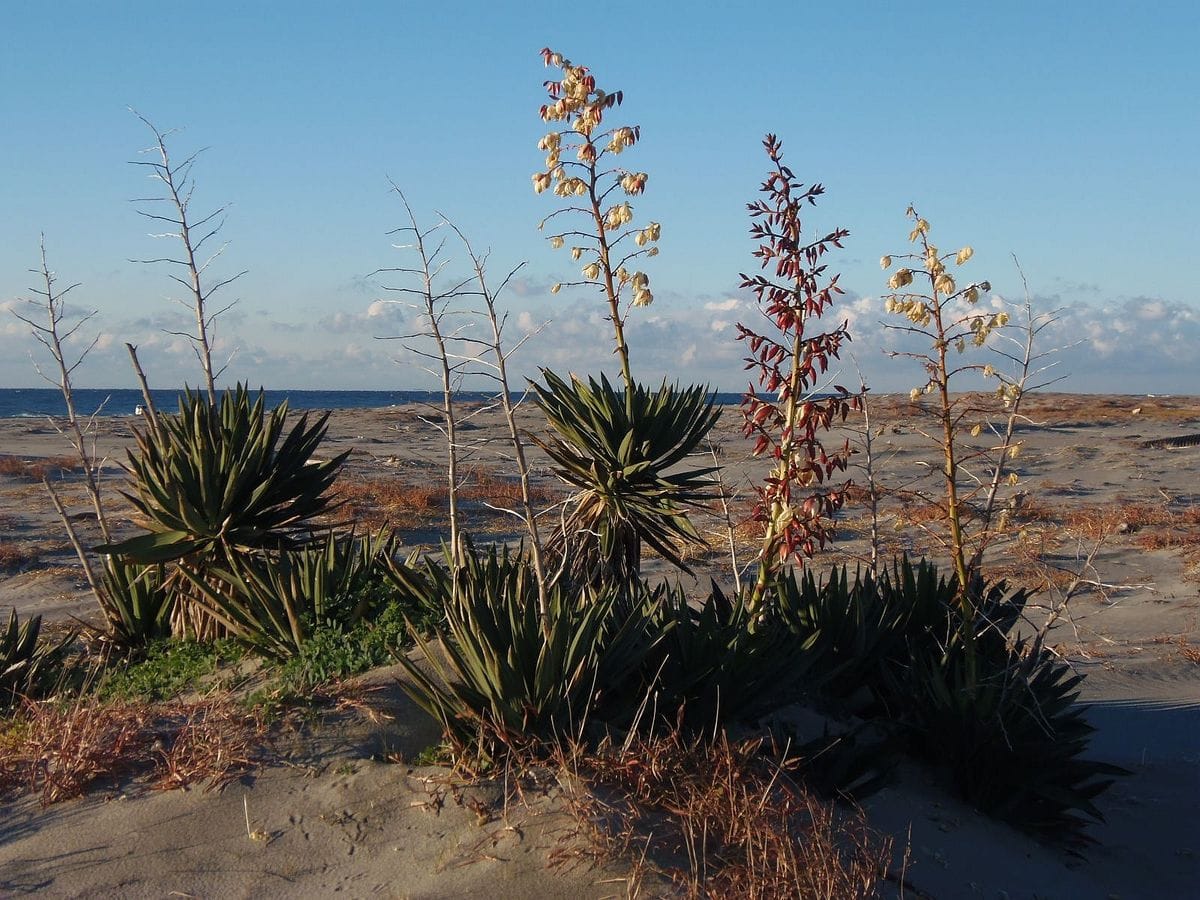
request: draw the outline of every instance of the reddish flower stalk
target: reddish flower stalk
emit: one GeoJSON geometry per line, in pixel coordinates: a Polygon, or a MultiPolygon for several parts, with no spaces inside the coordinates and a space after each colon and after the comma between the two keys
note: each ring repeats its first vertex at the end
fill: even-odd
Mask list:
{"type": "Polygon", "coordinates": [[[805,203],[813,205],[825,189],[820,185],[803,186],[782,161],[782,143],[769,133],[763,143],[774,168],[760,189],[766,198],[748,204],[752,238],[760,242],[754,253],[764,269],[773,269],[773,276],[741,274],[741,286],[754,292],[760,311],[776,326],[777,334],[760,334],[739,322],[737,339],[748,342],[747,369],[754,371],[761,393],[751,384],[742,401],[744,435],[755,438],[754,456],[770,455],[776,465],[759,489],[753,517],[765,525],[758,573],[751,599],[751,608],[759,607],[772,573],[791,558],[810,558],[834,536],[830,520],[843,503],[848,482],[837,488],[828,483],[835,472],[845,470],[850,452],[849,441],[833,452],[826,450],[819,435],[860,407],[860,395],[853,395],[840,385],[832,385],[832,394],[819,398],[820,384],[832,361],[838,359],[842,343],[850,339],[846,321],[831,331],[812,334],[807,326],[827,313],[840,290],[837,275],[826,277],[823,257],[850,233],[841,228],[809,243],[802,239],[801,213],[805,203]]]}

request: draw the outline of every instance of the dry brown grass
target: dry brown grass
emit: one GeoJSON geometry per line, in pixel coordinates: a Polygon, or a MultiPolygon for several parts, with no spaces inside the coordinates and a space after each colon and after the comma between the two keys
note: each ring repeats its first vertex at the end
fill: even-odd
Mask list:
{"type": "Polygon", "coordinates": [[[1136,533],[1138,545],[1146,549],[1188,547],[1200,544],[1200,506],[1173,502],[1155,503],[1120,501],[1115,503],[1091,504],[1067,511],[1063,518],[1065,526],[1091,539],[1098,539],[1117,532],[1136,533]]]}
{"type": "MultiPolygon", "coordinates": [[[[484,469],[474,469],[459,493],[463,499],[482,502],[505,508],[516,508],[522,503],[521,486],[517,477],[505,477],[496,472],[484,469]]],[[[542,486],[530,484],[531,501],[536,504],[551,502],[558,499],[558,494],[542,486]]]]}
{"type": "Polygon", "coordinates": [[[130,776],[146,776],[154,788],[167,789],[205,782],[211,787],[224,783],[253,766],[266,729],[260,714],[247,710],[227,694],[192,702],[100,704],[86,697],[64,707],[53,702],[29,703],[0,732],[0,797],[28,793],[40,794],[43,806],[81,795],[99,783],[115,784],[130,776]]]}
{"type": "Polygon", "coordinates": [[[415,518],[424,523],[443,514],[449,504],[446,485],[412,485],[396,477],[371,477],[369,478],[340,479],[334,484],[333,497],[342,504],[334,515],[348,516],[371,530],[386,525],[403,528],[407,521],[415,518]]]}
{"type": "Polygon", "coordinates": [[[46,479],[59,478],[66,474],[79,471],[79,461],[67,456],[28,459],[15,456],[0,456],[0,476],[8,476],[39,481],[46,479]]]}
{"type": "Polygon", "coordinates": [[[1103,423],[1121,423],[1140,420],[1164,423],[1182,423],[1194,420],[1200,421],[1200,401],[1195,397],[1146,397],[1111,395],[1051,394],[1034,393],[1025,398],[1022,410],[1034,421],[1057,427],[1084,426],[1103,423]]]}
{"type": "Polygon", "coordinates": [[[948,520],[945,508],[937,503],[925,501],[911,501],[905,503],[897,516],[904,525],[921,525],[938,522],[942,522],[948,520]]]}
{"type": "MultiPolygon", "coordinates": [[[[447,485],[440,480],[433,484],[413,484],[395,476],[342,478],[334,485],[333,496],[342,504],[333,515],[351,519],[371,529],[386,525],[403,530],[414,523],[423,529],[448,522],[449,497],[447,485]]],[[[496,515],[504,515],[486,508],[518,509],[521,502],[520,484],[518,480],[484,469],[477,469],[469,473],[459,490],[459,498],[467,504],[462,510],[463,519],[469,524],[485,529],[493,525],[496,515]]],[[[557,492],[535,484],[531,489],[531,498],[535,504],[549,503],[559,499],[557,492]]]]}
{"type": "Polygon", "coordinates": [[[20,570],[36,563],[40,559],[41,555],[39,548],[32,544],[25,542],[0,540],[0,572],[20,570]]]}
{"type": "MultiPolygon", "coordinates": [[[[1149,421],[1159,423],[1182,424],[1194,421],[1200,424],[1200,398],[1195,396],[1153,397],[1034,392],[1024,397],[1021,411],[1037,424],[1055,427],[1082,427],[1090,425],[1149,421]]],[[[871,411],[873,421],[890,424],[928,418],[932,411],[919,402],[911,403],[906,395],[878,395],[872,400],[871,411]]],[[[968,392],[954,396],[961,406],[995,411],[995,420],[999,420],[1003,413],[991,393],[968,392]]]]}
{"type": "Polygon", "coordinates": [[[1065,511],[1058,507],[1050,506],[1034,494],[1022,493],[1013,498],[1011,517],[1012,521],[1021,524],[1030,524],[1034,523],[1051,524],[1061,522],[1065,511]]]}
{"type": "Polygon", "coordinates": [[[792,764],[765,753],[762,739],[734,743],[724,736],[712,743],[672,735],[635,741],[624,747],[609,746],[594,753],[575,753],[559,761],[586,787],[571,800],[581,831],[610,853],[637,853],[652,861],[690,897],[718,898],[873,897],[890,857],[890,840],[871,831],[860,814],[842,811],[813,797],[791,776],[792,764]]]}

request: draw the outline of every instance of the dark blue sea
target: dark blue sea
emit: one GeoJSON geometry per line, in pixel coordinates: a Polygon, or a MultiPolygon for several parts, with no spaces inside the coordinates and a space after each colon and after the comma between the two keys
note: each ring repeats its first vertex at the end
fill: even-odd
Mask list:
{"type": "MultiPolygon", "coordinates": [[[[381,408],[414,403],[441,403],[441,393],[432,391],[298,390],[265,390],[266,404],[273,408],[286,400],[293,410],[322,410],[356,408],[381,408]]],[[[65,406],[60,391],[51,388],[0,389],[0,418],[36,418],[65,415],[65,406]]],[[[77,414],[122,416],[133,415],[137,406],[143,403],[141,392],[136,389],[95,389],[79,388],[74,391],[77,414]]],[[[152,390],[156,408],[166,413],[178,410],[179,391],[175,390],[152,390]]],[[[455,395],[462,402],[490,400],[494,395],[484,392],[463,391],[455,395]]],[[[742,395],[722,393],[716,396],[719,404],[737,404],[742,395]]]]}

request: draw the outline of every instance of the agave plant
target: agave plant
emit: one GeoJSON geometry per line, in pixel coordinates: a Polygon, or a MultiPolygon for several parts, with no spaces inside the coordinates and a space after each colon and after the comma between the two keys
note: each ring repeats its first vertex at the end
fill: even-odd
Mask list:
{"type": "Polygon", "coordinates": [[[878,577],[858,569],[852,581],[845,566],[832,568],[823,580],[808,568],[799,575],[793,570],[780,571],[769,585],[769,593],[779,614],[799,640],[811,648],[814,670],[825,676],[824,694],[844,703],[866,691],[867,706],[852,711],[866,714],[876,703],[888,663],[903,663],[908,657],[911,644],[939,648],[945,645],[948,616],[955,596],[955,586],[939,576],[936,567],[922,560],[915,565],[905,556],[893,561],[892,570],[882,569],[878,577]]]}
{"type": "MultiPolygon", "coordinates": [[[[347,454],[320,461],[313,458],[324,436],[328,413],[310,426],[305,414],[284,434],[289,411],[286,402],[268,413],[261,390],[254,402],[243,385],[233,390],[224,392],[215,404],[204,394],[184,390],[178,415],[159,417],[158,427],[136,434],[136,451],[130,451],[127,468],[131,490],[123,493],[142,516],[149,533],[99,547],[99,551],[142,564],[177,562],[180,576],[171,575],[172,587],[185,587],[181,573],[190,573],[189,583],[203,581],[213,566],[235,567],[251,553],[280,550],[295,546],[294,532],[331,507],[327,491],[347,454]]],[[[174,632],[202,637],[213,636],[218,629],[200,612],[186,589],[174,607],[174,632]]]]}
{"type": "Polygon", "coordinates": [[[120,647],[128,649],[143,648],[155,640],[169,636],[175,595],[168,585],[165,567],[162,563],[138,564],[117,556],[105,556],[100,599],[107,626],[105,638],[120,647]]]}
{"type": "Polygon", "coordinates": [[[547,370],[542,370],[546,385],[533,384],[537,400],[557,438],[537,442],[555,462],[557,474],[577,489],[572,510],[554,546],[578,583],[630,584],[638,578],[642,542],[676,565],[687,570],[675,542],[703,543],[683,509],[713,499],[712,467],[670,471],[698,448],[720,415],[707,388],[695,386],[683,389],[663,383],[656,392],[634,383],[628,393],[615,389],[605,376],[585,383],[573,375],[569,383],[547,370]]]}
{"type": "Polygon", "coordinates": [[[37,698],[53,692],[68,675],[64,668],[70,645],[76,636],[72,632],[56,643],[40,642],[41,616],[34,616],[20,624],[17,612],[13,608],[6,628],[0,634],[0,712],[9,710],[15,702],[22,697],[37,698]]]}
{"type": "Polygon", "coordinates": [[[752,629],[749,589],[728,597],[714,581],[701,603],[692,603],[680,587],[666,588],[649,613],[663,636],[646,659],[642,672],[657,691],[659,710],[669,710],[673,723],[691,730],[711,730],[732,721],[752,721],[797,698],[801,691],[814,691],[820,684],[811,643],[797,638],[783,618],[771,613],[757,615],[752,629]]]}
{"type": "MultiPolygon", "coordinates": [[[[987,585],[978,579],[969,587],[974,624],[967,639],[956,576],[944,576],[926,560],[913,564],[904,556],[874,579],[857,574],[851,583],[844,568],[820,584],[808,572],[799,582],[792,576],[776,580],[779,613],[814,652],[816,670],[831,677],[823,691],[844,703],[854,694],[866,696],[852,710],[890,720],[911,750],[947,771],[961,795],[983,811],[1054,839],[1077,840],[1088,817],[1100,818],[1093,801],[1122,769],[1084,758],[1091,730],[1077,704],[1079,679],[1040,645],[1029,645],[1011,635],[1029,596],[1024,589],[1010,590],[1003,580],[987,585]]],[[[856,748],[834,746],[825,751],[838,769],[855,762],[856,748]]]]}
{"type": "Polygon", "coordinates": [[[524,557],[492,548],[482,554],[468,548],[458,574],[456,591],[449,576],[429,580],[445,607],[445,635],[430,643],[414,632],[423,664],[404,655],[397,658],[412,678],[403,685],[414,701],[444,725],[447,735],[462,747],[474,744],[486,755],[499,743],[529,743],[579,731],[608,684],[622,682],[642,660],[631,648],[640,646],[639,619],[619,602],[620,595],[614,590],[569,594],[559,582],[548,591],[546,615],[539,613],[537,586],[532,567],[524,557]],[[621,661],[621,672],[612,662],[621,661]]]}
{"type": "Polygon", "coordinates": [[[806,569],[798,576],[793,568],[780,572],[768,586],[775,608],[798,639],[812,650],[810,656],[814,670],[826,676],[824,692],[843,701],[878,680],[877,671],[901,640],[908,612],[902,605],[889,602],[870,573],[857,570],[853,581],[849,579],[847,567],[832,567],[825,580],[817,579],[812,569],[806,569]]]}
{"type": "Polygon", "coordinates": [[[298,655],[317,626],[353,627],[371,611],[373,600],[369,587],[379,580],[395,580],[397,540],[387,532],[359,539],[352,534],[339,536],[331,532],[322,543],[271,553],[232,558],[228,567],[214,567],[201,574],[186,568],[181,570],[199,607],[230,634],[260,654],[280,661],[298,655]]]}
{"type": "Polygon", "coordinates": [[[1086,843],[1083,830],[1089,820],[1104,821],[1093,800],[1127,771],[1111,764],[1084,758],[1093,728],[1084,718],[1085,708],[1078,704],[1080,676],[1072,674],[1069,666],[1044,648],[1017,641],[1008,646],[977,647],[981,671],[969,679],[966,653],[959,647],[941,659],[915,659],[903,687],[907,700],[905,717],[915,748],[930,760],[948,768],[959,794],[983,811],[1055,842],[1086,843]]]}
{"type": "MultiPolygon", "coordinates": [[[[943,659],[950,648],[961,645],[961,620],[957,607],[958,590],[955,578],[942,575],[935,565],[923,559],[915,564],[903,555],[876,576],[857,570],[852,581],[845,567],[834,567],[823,581],[807,570],[799,576],[789,571],[778,575],[769,588],[780,614],[798,637],[812,647],[816,669],[829,678],[823,691],[841,701],[866,690],[869,706],[854,710],[860,714],[892,697],[888,672],[908,666],[914,658],[943,659]]],[[[988,646],[1004,645],[1027,600],[1026,590],[1010,591],[1004,581],[986,585],[979,581],[971,588],[978,617],[976,640],[988,646]]],[[[894,698],[902,704],[905,696],[901,690],[894,698]]]]}
{"type": "Polygon", "coordinates": [[[120,554],[140,563],[165,562],[218,550],[237,551],[290,547],[288,532],[326,511],[331,503],[326,493],[349,451],[322,462],[313,458],[326,432],[327,413],[309,428],[307,413],[283,436],[289,410],[286,402],[267,413],[262,391],[253,402],[244,385],[223,393],[215,406],[204,394],[184,390],[178,415],[161,417],[159,429],[136,434],[136,452],[130,451],[127,469],[133,493],[122,492],[144,518],[150,533],[101,548],[102,552],[120,554]]]}

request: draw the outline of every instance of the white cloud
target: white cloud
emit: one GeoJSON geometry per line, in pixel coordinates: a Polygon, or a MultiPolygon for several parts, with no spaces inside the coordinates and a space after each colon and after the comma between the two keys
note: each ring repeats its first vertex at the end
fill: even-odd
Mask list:
{"type": "MultiPolygon", "coordinates": [[[[217,355],[221,364],[239,347],[225,379],[285,387],[429,388],[436,386],[401,342],[374,339],[417,328],[404,323],[405,306],[362,298],[319,319],[296,323],[266,313],[220,320],[217,355]]],[[[1160,297],[1128,297],[1097,303],[1073,302],[1061,308],[1058,319],[1039,334],[1038,351],[1056,351],[1046,361],[1058,360],[1054,372],[1070,376],[1057,389],[1086,391],[1200,393],[1200,311],[1196,306],[1160,297]]],[[[761,331],[769,327],[747,296],[722,293],[692,299],[664,293],[650,309],[630,309],[625,329],[635,376],[648,384],[666,378],[687,383],[706,383],[727,391],[743,390],[749,374],[743,370],[746,344],[734,340],[734,323],[740,321],[761,331]]],[[[561,372],[616,374],[612,329],[598,296],[563,297],[513,308],[506,343],[509,348],[549,320],[509,361],[514,381],[545,366],[561,372]]],[[[134,386],[124,342],[137,345],[140,359],[155,386],[197,382],[199,369],[191,342],[162,331],[187,329],[173,309],[155,309],[151,315],[112,320],[98,315],[83,342],[99,331],[102,338],[76,376],[82,387],[134,386]]],[[[924,380],[917,361],[888,357],[886,351],[922,351],[920,337],[884,327],[907,324],[903,318],[884,314],[880,297],[840,296],[831,311],[828,328],[847,320],[852,338],[832,372],[838,380],[857,381],[856,363],[875,392],[905,391],[924,380]]],[[[42,360],[41,351],[23,324],[6,312],[18,307],[18,300],[0,301],[0,385],[38,384],[29,356],[42,360]]],[[[980,310],[1000,310],[1005,299],[996,294],[979,302],[980,310]]],[[[1034,298],[1038,311],[1062,306],[1057,296],[1034,298]]],[[[983,351],[968,348],[966,356],[984,360],[983,351]]]]}
{"type": "Polygon", "coordinates": [[[712,311],[717,311],[728,312],[747,304],[742,300],[736,297],[732,297],[722,301],[712,301],[704,303],[704,309],[712,311]]]}

